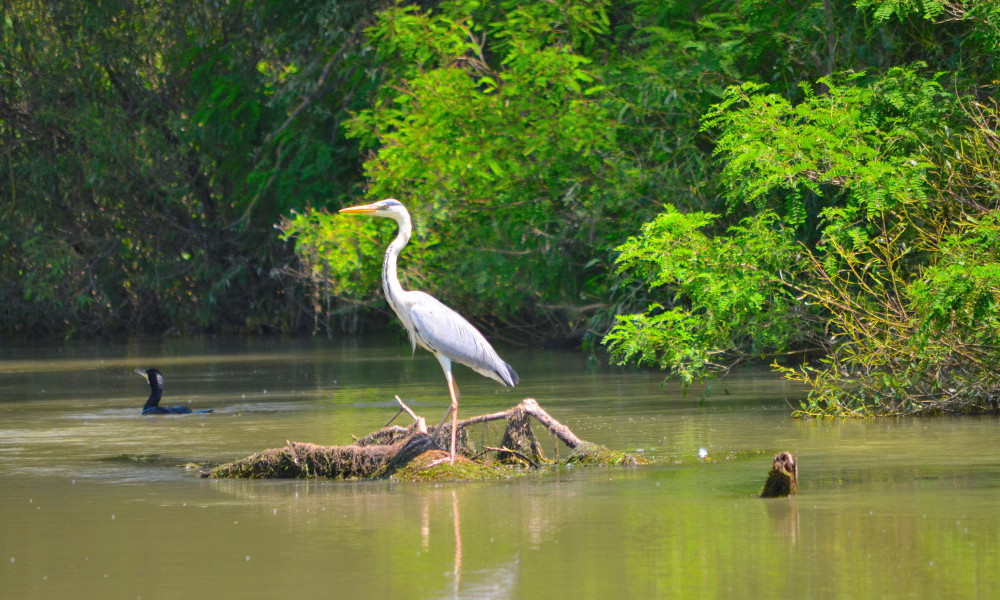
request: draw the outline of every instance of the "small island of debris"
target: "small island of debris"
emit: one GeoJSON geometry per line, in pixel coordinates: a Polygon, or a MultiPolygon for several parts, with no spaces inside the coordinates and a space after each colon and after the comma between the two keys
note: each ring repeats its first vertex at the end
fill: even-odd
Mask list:
{"type": "Polygon", "coordinates": [[[414,422],[408,427],[390,425],[395,417],[384,427],[345,446],[328,446],[288,441],[284,447],[268,449],[239,460],[218,466],[202,476],[214,478],[248,478],[252,479],[285,478],[432,480],[475,480],[501,478],[558,464],[603,465],[637,465],[650,463],[644,456],[612,450],[580,439],[569,428],[555,420],[533,398],[527,398],[508,410],[461,420],[457,424],[457,450],[454,464],[446,450],[451,433],[450,422],[429,428],[424,418],[417,415],[397,397],[400,408],[396,416],[406,411],[414,422]],[[497,445],[478,448],[469,442],[466,429],[470,426],[500,420],[507,420],[503,436],[497,445]],[[559,461],[545,457],[532,429],[529,416],[570,449],[569,455],[559,461]]]}

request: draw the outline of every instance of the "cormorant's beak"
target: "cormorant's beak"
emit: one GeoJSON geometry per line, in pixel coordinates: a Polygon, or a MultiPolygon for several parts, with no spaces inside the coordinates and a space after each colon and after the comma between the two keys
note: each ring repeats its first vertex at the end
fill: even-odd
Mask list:
{"type": "Polygon", "coordinates": [[[142,376],[147,382],[148,384],[148,376],[146,372],[140,369],[135,369],[135,373],[136,373],[142,376]]]}
{"type": "Polygon", "coordinates": [[[366,205],[363,205],[352,207],[343,208],[338,211],[339,213],[348,214],[370,214],[374,213],[378,211],[378,206],[375,204],[370,204],[366,205]]]}

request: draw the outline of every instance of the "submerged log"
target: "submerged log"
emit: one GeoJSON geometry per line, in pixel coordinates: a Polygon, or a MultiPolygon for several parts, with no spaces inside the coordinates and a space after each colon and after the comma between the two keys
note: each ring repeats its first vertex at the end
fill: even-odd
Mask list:
{"type": "Polygon", "coordinates": [[[783,497],[796,494],[797,490],[797,457],[786,451],[778,454],[774,457],[773,464],[761,493],[761,497],[768,498],[783,497]]]}
{"type": "Polygon", "coordinates": [[[389,478],[405,470],[408,478],[423,477],[416,474],[432,469],[446,472],[442,478],[459,479],[497,477],[503,474],[502,466],[523,465],[534,467],[554,463],[545,457],[531,429],[528,417],[533,417],[553,435],[574,451],[566,462],[585,464],[626,464],[635,465],[649,463],[643,457],[615,451],[581,440],[567,427],[550,416],[534,399],[528,398],[506,411],[473,417],[458,422],[456,465],[451,465],[445,448],[450,437],[450,423],[427,428],[425,419],[417,415],[397,397],[401,407],[396,417],[405,412],[415,421],[410,427],[392,426],[393,417],[386,426],[345,446],[328,446],[288,441],[284,447],[269,449],[215,468],[203,476],[217,478],[308,478],[361,479],[389,478]],[[466,430],[470,425],[505,419],[507,424],[499,447],[488,447],[479,453],[469,444],[466,430]],[[481,457],[491,453],[495,458],[492,462],[481,457]]]}

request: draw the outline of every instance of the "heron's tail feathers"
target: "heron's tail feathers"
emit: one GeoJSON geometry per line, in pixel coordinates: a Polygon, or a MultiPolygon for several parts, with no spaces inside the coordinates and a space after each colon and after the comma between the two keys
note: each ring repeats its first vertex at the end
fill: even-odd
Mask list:
{"type": "Polygon", "coordinates": [[[503,369],[501,369],[499,373],[503,383],[509,387],[514,387],[519,381],[519,377],[512,367],[508,363],[503,363],[503,369]]]}

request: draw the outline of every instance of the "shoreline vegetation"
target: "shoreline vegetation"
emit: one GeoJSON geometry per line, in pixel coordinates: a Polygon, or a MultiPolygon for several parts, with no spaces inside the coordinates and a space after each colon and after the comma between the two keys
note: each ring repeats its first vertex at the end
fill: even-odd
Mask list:
{"type": "Polygon", "coordinates": [[[424,5],[307,0],[296,3],[44,3],[10,0],[0,29],[0,335],[80,338],[146,335],[305,333],[352,336],[386,320],[378,283],[386,225],[337,218],[337,208],[396,196],[412,210],[416,231],[400,262],[404,284],[455,306],[494,341],[608,350],[616,362],[654,367],[686,384],[722,376],[742,364],[762,364],[812,390],[793,413],[802,417],[1000,412],[1000,107],[1000,6],[992,0],[719,1],[567,0],[548,2],[445,0],[424,5]]]}

